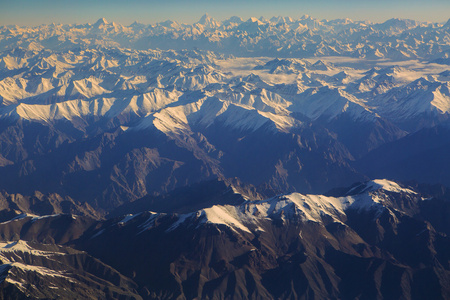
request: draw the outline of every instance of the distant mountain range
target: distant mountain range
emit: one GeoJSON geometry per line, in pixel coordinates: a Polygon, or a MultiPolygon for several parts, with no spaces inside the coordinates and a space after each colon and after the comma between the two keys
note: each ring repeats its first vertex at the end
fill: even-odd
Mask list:
{"type": "Polygon", "coordinates": [[[128,27],[102,18],[93,24],[50,24],[31,28],[14,26],[0,26],[0,51],[20,47],[32,50],[50,49],[54,51],[68,50],[73,48],[112,47],[129,48],[138,50],[155,49],[175,50],[190,49],[198,49],[216,51],[237,56],[270,56],[304,58],[314,56],[344,56],[371,59],[387,58],[396,60],[419,59],[434,60],[439,63],[448,63],[450,44],[448,37],[450,28],[450,22],[442,24],[402,19],[390,19],[383,23],[374,23],[367,21],[353,21],[349,19],[321,20],[306,15],[298,19],[283,17],[274,17],[270,19],[258,18],[251,18],[244,20],[239,17],[233,17],[222,22],[217,21],[209,15],[205,15],[195,24],[183,24],[170,20],[150,25],[135,22],[128,27]]]}

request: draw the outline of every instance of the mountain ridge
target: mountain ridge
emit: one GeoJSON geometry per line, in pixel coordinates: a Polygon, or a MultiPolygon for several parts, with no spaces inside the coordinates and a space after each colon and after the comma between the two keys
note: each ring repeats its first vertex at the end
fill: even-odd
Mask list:
{"type": "MultiPolygon", "coordinates": [[[[144,299],[183,297],[264,297],[268,299],[286,298],[314,293],[314,299],[333,297],[344,298],[401,295],[405,296],[430,295],[437,298],[444,297],[449,293],[445,283],[450,274],[445,264],[450,243],[449,238],[433,227],[440,226],[436,210],[428,210],[429,206],[442,205],[441,200],[432,196],[434,188],[408,186],[384,179],[355,184],[339,192],[337,196],[286,194],[263,200],[254,200],[235,205],[218,205],[185,214],[143,212],[113,217],[107,220],[96,221],[69,215],[18,218],[0,224],[0,234],[20,232],[15,243],[8,242],[6,249],[0,248],[0,255],[9,257],[9,263],[20,267],[19,256],[7,256],[17,246],[42,257],[23,267],[30,269],[45,262],[47,251],[68,251],[74,255],[81,250],[112,267],[122,276],[122,292],[135,292],[144,299]],[[63,240],[53,240],[65,246],[39,245],[59,236],[64,231],[63,240]],[[415,288],[411,289],[397,284],[401,282],[415,288]],[[372,284],[374,288],[367,289],[363,286],[372,284]],[[432,194],[420,194],[427,189],[432,194]],[[46,234],[38,234],[46,228],[46,234]]],[[[10,269],[6,276],[8,284],[18,286],[14,269],[10,269]]],[[[52,279],[52,285],[59,287],[64,282],[52,279]]],[[[34,290],[29,290],[26,295],[37,295],[34,290]]],[[[46,264],[49,273],[55,265],[46,264]]],[[[113,299],[119,294],[109,294],[113,299]]]]}

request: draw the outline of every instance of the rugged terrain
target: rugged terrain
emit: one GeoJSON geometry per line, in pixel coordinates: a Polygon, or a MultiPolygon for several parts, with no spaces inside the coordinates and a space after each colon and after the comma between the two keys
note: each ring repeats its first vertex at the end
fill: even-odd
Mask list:
{"type": "Polygon", "coordinates": [[[281,195],[265,200],[242,200],[241,204],[229,205],[216,205],[189,213],[180,214],[145,211],[101,221],[69,215],[54,215],[39,217],[24,215],[0,224],[1,239],[17,241],[2,244],[0,255],[2,262],[3,296],[9,299],[13,294],[20,299],[26,296],[53,298],[59,296],[71,298],[74,294],[84,298],[161,299],[263,298],[360,299],[374,298],[445,299],[450,295],[448,255],[450,248],[448,212],[450,207],[446,188],[429,186],[404,187],[394,182],[385,180],[375,180],[333,192],[335,196],[292,194],[281,195]]]}
{"type": "Polygon", "coordinates": [[[206,15],[192,26],[169,21],[151,25],[134,23],[127,27],[101,18],[95,24],[47,25],[36,27],[0,26],[0,218],[2,295],[7,299],[65,297],[138,299],[209,298],[381,298],[434,299],[450,297],[448,222],[450,174],[450,120],[450,25],[393,19],[380,24],[348,20],[318,20],[311,17],[242,20],[236,17],[220,22],[206,15]]]}

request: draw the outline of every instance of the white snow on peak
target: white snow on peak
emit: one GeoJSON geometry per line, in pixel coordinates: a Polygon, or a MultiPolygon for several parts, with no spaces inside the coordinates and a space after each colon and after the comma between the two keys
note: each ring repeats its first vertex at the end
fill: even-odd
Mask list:
{"type": "Polygon", "coordinates": [[[240,219],[242,219],[243,214],[240,212],[238,207],[230,206],[213,206],[213,207],[202,210],[200,216],[203,220],[201,221],[217,224],[223,224],[231,227],[232,228],[237,228],[241,230],[247,232],[251,231],[244,225],[240,219]]]}
{"type": "Polygon", "coordinates": [[[174,230],[185,223],[190,224],[198,219],[200,224],[208,223],[225,225],[235,230],[250,233],[256,230],[264,231],[263,221],[272,218],[280,218],[287,220],[297,215],[303,221],[322,222],[322,216],[326,215],[332,217],[336,222],[340,222],[345,214],[344,210],[345,206],[339,198],[328,197],[319,195],[304,195],[297,193],[293,193],[285,196],[277,197],[262,201],[248,202],[239,206],[224,205],[226,206],[216,205],[212,207],[201,210],[195,213],[180,215],[178,220],[170,227],[168,231],[174,230]]]}
{"type": "Polygon", "coordinates": [[[384,94],[378,96],[374,101],[374,105],[379,112],[381,114],[398,121],[402,121],[410,119],[423,113],[431,113],[446,114],[450,113],[450,99],[449,82],[432,82],[424,78],[420,78],[406,85],[396,88],[390,90],[384,94]]]}
{"type": "Polygon", "coordinates": [[[207,14],[206,14],[201,17],[201,19],[195,24],[199,24],[205,27],[205,28],[212,29],[220,27],[221,23],[217,21],[213,18],[207,14]]]}
{"type": "Polygon", "coordinates": [[[330,120],[341,114],[346,113],[356,119],[369,120],[377,117],[363,101],[350,94],[340,89],[336,89],[327,87],[318,88],[310,89],[297,96],[292,105],[289,109],[292,111],[299,112],[316,121],[319,118],[324,117],[330,120]]]}
{"type": "Polygon", "coordinates": [[[287,132],[300,125],[293,116],[307,116],[310,120],[330,121],[344,113],[358,123],[384,118],[394,124],[425,114],[445,115],[450,113],[450,101],[448,65],[422,61],[426,57],[449,58],[442,47],[450,45],[441,26],[424,27],[431,32],[424,36],[424,28],[417,27],[418,23],[402,20],[393,20],[376,26],[370,23],[347,20],[318,20],[308,16],[297,20],[284,17],[276,17],[269,20],[252,18],[244,22],[239,18],[232,18],[221,23],[206,14],[197,24],[189,25],[169,21],[147,26],[134,25],[127,27],[100,18],[95,24],[75,25],[47,25],[34,28],[20,27],[0,27],[0,39],[4,42],[0,56],[0,119],[21,119],[48,123],[66,120],[78,126],[88,120],[132,128],[137,124],[137,129],[155,128],[168,134],[188,133],[194,125],[210,126],[221,122],[231,128],[241,130],[256,130],[264,126],[278,131],[287,132]],[[196,50],[148,50],[147,40],[156,42],[160,37],[163,49],[179,43],[189,48],[198,45],[196,50]],[[238,58],[218,52],[200,50],[239,44],[225,52],[245,56],[238,58]],[[392,28],[407,30],[412,38],[405,40],[392,38],[392,28]],[[376,41],[354,44],[354,40],[358,40],[374,33],[376,41]],[[348,32],[352,32],[352,40],[346,40],[348,32]],[[382,33],[387,27],[391,33],[382,33]]]}
{"type": "Polygon", "coordinates": [[[429,103],[433,106],[441,113],[450,113],[450,87],[448,82],[447,84],[443,85],[432,92],[433,94],[432,101],[429,103]]]}
{"type": "Polygon", "coordinates": [[[321,195],[305,195],[298,193],[294,193],[270,199],[264,202],[260,202],[263,206],[267,207],[267,215],[282,214],[287,217],[291,216],[294,214],[300,215],[303,221],[321,222],[322,216],[327,215],[339,222],[344,214],[344,207],[339,198],[329,197],[321,195]]]}
{"type": "Polygon", "coordinates": [[[402,188],[400,185],[395,182],[384,179],[375,179],[377,180],[368,181],[370,182],[366,183],[366,188],[362,191],[366,192],[380,190],[397,193],[405,193],[416,194],[416,192],[406,188],[402,188]]]}
{"type": "Polygon", "coordinates": [[[0,242],[0,246],[1,252],[11,252],[18,251],[25,252],[29,252],[34,250],[33,248],[29,246],[27,242],[22,240],[17,240],[19,241],[4,242],[0,242]]]}
{"type": "Polygon", "coordinates": [[[277,114],[270,112],[260,111],[248,105],[241,104],[212,97],[213,98],[202,98],[197,101],[182,105],[164,108],[157,112],[150,114],[140,122],[136,129],[144,129],[150,127],[154,127],[167,134],[187,132],[191,132],[191,125],[200,125],[207,127],[215,123],[219,123],[226,127],[242,130],[254,131],[267,124],[271,125],[273,130],[284,131],[288,131],[292,128],[301,125],[301,122],[285,114],[277,114]]]}
{"type": "Polygon", "coordinates": [[[305,195],[298,193],[293,193],[274,197],[266,200],[258,201],[249,201],[239,206],[223,205],[225,206],[217,205],[192,213],[179,215],[178,220],[172,224],[168,231],[172,231],[176,229],[180,226],[189,226],[193,224],[198,224],[197,226],[208,223],[225,225],[236,231],[251,233],[259,230],[264,231],[264,221],[272,219],[277,219],[281,218],[283,221],[288,222],[294,219],[297,221],[323,223],[325,217],[328,223],[331,218],[335,222],[343,223],[346,219],[346,211],[350,209],[362,211],[374,211],[376,216],[388,208],[392,208],[393,203],[390,195],[383,192],[384,191],[395,193],[407,193],[413,196],[418,195],[410,189],[400,187],[397,183],[383,179],[371,181],[365,184],[363,190],[354,195],[341,197],[335,197],[320,195],[305,195]]]}
{"type": "Polygon", "coordinates": [[[123,219],[122,220],[117,223],[119,224],[124,224],[130,221],[136,217],[140,215],[140,213],[136,214],[129,214],[125,215],[123,219]]]}
{"type": "MultiPolygon", "coordinates": [[[[10,241],[0,242],[0,257],[4,263],[5,256],[4,253],[11,252],[16,252],[29,253],[33,255],[40,256],[45,256],[47,257],[55,255],[55,252],[53,251],[38,250],[29,245],[27,241],[19,240],[15,241],[10,241]]],[[[63,255],[63,252],[58,254],[63,255]]],[[[6,257],[6,261],[10,261],[7,259],[6,257]]]]}

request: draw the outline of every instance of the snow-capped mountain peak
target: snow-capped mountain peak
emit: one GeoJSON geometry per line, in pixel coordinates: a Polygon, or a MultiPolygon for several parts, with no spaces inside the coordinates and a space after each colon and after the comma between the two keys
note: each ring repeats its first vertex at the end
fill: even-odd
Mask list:
{"type": "Polygon", "coordinates": [[[253,233],[257,231],[264,231],[264,223],[268,220],[280,219],[284,222],[292,222],[296,221],[321,223],[333,221],[339,223],[345,223],[347,210],[357,210],[363,212],[374,212],[376,216],[383,212],[396,209],[395,198],[404,196],[413,199],[418,198],[417,193],[410,189],[402,187],[395,182],[383,179],[368,181],[351,189],[347,196],[337,197],[318,195],[306,195],[295,193],[277,196],[263,201],[250,201],[238,206],[224,205],[226,206],[217,205],[189,214],[180,215],[177,221],[169,228],[169,232],[181,226],[201,226],[201,224],[210,224],[223,225],[240,232],[253,233]]]}
{"type": "Polygon", "coordinates": [[[110,23],[104,18],[99,18],[101,19],[97,20],[97,22],[93,24],[95,28],[96,26],[97,28],[101,26],[102,25],[107,25],[110,23]]]}

